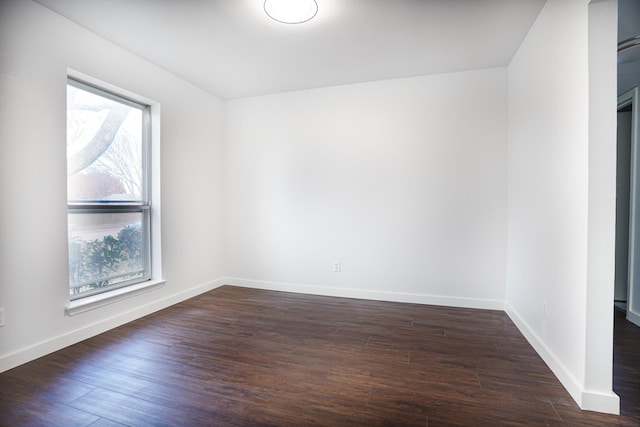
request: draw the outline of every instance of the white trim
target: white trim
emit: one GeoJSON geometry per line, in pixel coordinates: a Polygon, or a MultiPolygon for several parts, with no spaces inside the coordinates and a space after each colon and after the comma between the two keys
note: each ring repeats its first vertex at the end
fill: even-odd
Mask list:
{"type": "MultiPolygon", "coordinates": [[[[534,349],[538,353],[561,383],[582,409],[615,414],[619,414],[619,398],[614,392],[606,393],[584,390],[568,370],[514,309],[508,302],[500,300],[466,298],[406,293],[396,293],[349,288],[338,288],[227,277],[223,277],[216,280],[202,284],[84,327],[0,357],[0,373],[109,330],[168,307],[226,284],[251,288],[328,296],[398,302],[469,308],[497,310],[505,311],[534,349]]],[[[150,289],[160,286],[165,282],[156,282],[150,289]]]]}
{"type": "Polygon", "coordinates": [[[133,92],[122,88],[92,76],[71,68],[67,68],[67,76],[72,79],[91,86],[96,86],[100,89],[116,94],[119,96],[127,98],[137,103],[145,104],[152,106],[158,102],[133,92]]]}
{"type": "Polygon", "coordinates": [[[530,344],[551,370],[578,405],[584,410],[589,410],[619,415],[619,397],[611,391],[610,393],[604,393],[585,390],[566,367],[549,348],[528,324],[506,300],[504,306],[504,310],[530,344]]]}
{"type": "Polygon", "coordinates": [[[579,383],[570,372],[548,347],[544,342],[534,331],[528,324],[506,300],[505,303],[505,313],[509,316],[516,326],[534,349],[540,356],[576,402],[581,406],[582,394],[583,390],[579,383]]]}
{"type": "Polygon", "coordinates": [[[504,300],[493,299],[471,298],[422,294],[379,291],[354,288],[341,288],[313,285],[307,285],[283,282],[276,282],[232,277],[228,277],[226,283],[243,287],[308,294],[327,296],[384,301],[433,305],[468,308],[495,310],[504,310],[504,300]]]}
{"type": "Polygon", "coordinates": [[[580,405],[581,409],[611,414],[616,415],[620,415],[620,400],[618,395],[613,392],[605,393],[586,390],[582,392],[582,404],[580,405]]]}
{"type": "Polygon", "coordinates": [[[132,285],[127,286],[113,290],[70,301],[68,306],[65,309],[65,314],[71,316],[79,314],[120,301],[140,294],[145,293],[160,287],[166,283],[163,279],[156,281],[147,281],[132,285]]]}
{"type": "Polygon", "coordinates": [[[165,283],[162,272],[161,217],[161,174],[160,163],[161,129],[160,104],[153,100],[71,68],[67,68],[67,84],[71,81],[87,86],[87,90],[91,90],[101,92],[103,96],[114,97],[120,102],[124,100],[144,108],[146,127],[144,131],[146,135],[144,143],[146,153],[143,157],[144,166],[142,170],[146,171],[145,199],[151,207],[147,220],[149,239],[149,246],[144,257],[149,259],[146,263],[149,268],[150,281],[143,282],[100,294],[91,295],[86,297],[71,301],[65,309],[66,315],[71,316],[101,307],[154,289],[165,283]]]}
{"type": "Polygon", "coordinates": [[[52,338],[43,341],[0,357],[0,373],[71,345],[100,334],[109,330],[140,318],[221,286],[226,283],[223,277],[165,297],[133,309],[102,320],[100,321],[52,338]]]}
{"type": "MultiPolygon", "coordinates": [[[[500,300],[466,298],[407,293],[396,293],[350,288],[340,288],[227,277],[222,277],[161,299],[59,336],[44,341],[12,353],[0,357],[0,373],[109,330],[219,287],[226,284],[251,288],[328,296],[398,302],[505,311],[534,349],[538,353],[571,396],[583,410],[591,410],[619,415],[619,398],[614,392],[606,393],[584,390],[568,370],[514,309],[508,302],[500,300]]],[[[147,288],[151,290],[163,285],[165,281],[158,281],[147,288]]],[[[86,310],[97,308],[96,306],[86,310]]]]}
{"type": "Polygon", "coordinates": [[[627,295],[627,311],[626,316],[628,320],[640,327],[640,313],[636,311],[636,305],[640,306],[640,302],[636,301],[637,297],[635,293],[640,277],[639,265],[640,261],[640,254],[637,253],[637,247],[636,242],[640,241],[640,230],[638,230],[638,224],[640,221],[640,204],[638,182],[640,171],[640,149],[639,145],[640,107],[638,103],[638,87],[636,86],[618,97],[617,110],[629,106],[632,108],[631,120],[631,141],[630,194],[629,227],[628,270],[627,295]]]}
{"type": "MultiPolygon", "coordinates": [[[[626,319],[636,325],[640,325],[640,315],[630,310],[628,310],[626,314],[626,319]]],[[[627,306],[628,308],[628,303],[627,306]]]]}

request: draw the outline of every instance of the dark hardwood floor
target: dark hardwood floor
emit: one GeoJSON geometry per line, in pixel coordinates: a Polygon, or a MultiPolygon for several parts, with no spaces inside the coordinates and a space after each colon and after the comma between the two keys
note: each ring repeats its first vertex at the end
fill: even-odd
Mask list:
{"type": "MultiPolygon", "coordinates": [[[[621,417],[581,411],[505,314],[500,312],[312,296],[225,286],[11,370],[0,374],[0,424],[4,426],[40,425],[57,426],[221,426],[314,425],[337,426],[515,426],[521,425],[560,426],[640,426],[639,411],[621,417]]],[[[628,375],[618,368],[617,376],[628,375]]]]}
{"type": "Polygon", "coordinates": [[[620,396],[621,408],[621,414],[640,417],[640,327],[637,326],[626,320],[624,312],[616,309],[614,320],[615,324],[614,331],[614,354],[613,389],[620,396]]]}

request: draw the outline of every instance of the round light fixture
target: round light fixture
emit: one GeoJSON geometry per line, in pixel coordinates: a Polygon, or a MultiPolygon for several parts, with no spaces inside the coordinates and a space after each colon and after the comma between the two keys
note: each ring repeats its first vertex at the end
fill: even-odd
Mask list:
{"type": "Polygon", "coordinates": [[[318,6],[315,0],[265,0],[264,5],[264,9],[268,16],[279,22],[289,24],[297,24],[309,21],[317,14],[318,6]]]}

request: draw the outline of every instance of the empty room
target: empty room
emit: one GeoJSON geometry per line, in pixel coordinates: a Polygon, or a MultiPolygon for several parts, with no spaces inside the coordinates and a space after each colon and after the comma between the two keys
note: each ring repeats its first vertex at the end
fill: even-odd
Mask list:
{"type": "Polygon", "coordinates": [[[640,426],[640,275],[640,236],[639,150],[640,2],[627,0],[8,0],[0,2],[0,425],[107,426],[211,425],[442,426],[546,425],[640,426]]]}

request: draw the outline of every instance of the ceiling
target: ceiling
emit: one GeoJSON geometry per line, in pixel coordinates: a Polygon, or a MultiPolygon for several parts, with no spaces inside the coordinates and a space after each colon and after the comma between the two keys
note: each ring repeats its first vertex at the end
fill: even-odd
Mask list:
{"type": "Polygon", "coordinates": [[[262,0],[35,0],[41,4],[105,38],[215,95],[226,99],[370,81],[504,66],[508,65],[546,0],[317,0],[319,11],[314,19],[304,24],[290,25],[275,22],[264,13],[262,0]]]}

